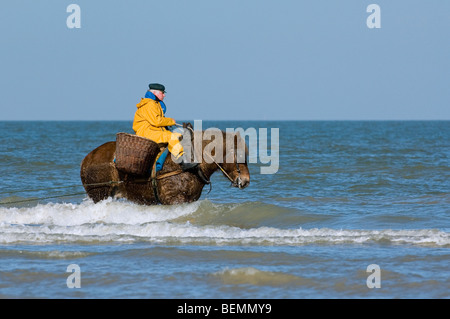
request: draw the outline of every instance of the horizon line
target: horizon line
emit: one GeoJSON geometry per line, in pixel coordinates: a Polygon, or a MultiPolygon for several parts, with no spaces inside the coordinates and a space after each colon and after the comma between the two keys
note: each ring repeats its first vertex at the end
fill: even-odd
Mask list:
{"type": "MultiPolygon", "coordinates": [[[[202,121],[228,122],[232,121],[239,122],[405,122],[434,121],[436,122],[441,121],[450,121],[450,119],[269,119],[253,119],[249,120],[245,119],[218,119],[220,120],[212,119],[194,119],[188,120],[187,119],[176,121],[180,123],[184,122],[201,120],[202,121]]],[[[23,119],[19,120],[13,119],[1,119],[0,122],[133,122],[132,118],[129,120],[100,119],[93,120],[79,119],[23,119]]]]}

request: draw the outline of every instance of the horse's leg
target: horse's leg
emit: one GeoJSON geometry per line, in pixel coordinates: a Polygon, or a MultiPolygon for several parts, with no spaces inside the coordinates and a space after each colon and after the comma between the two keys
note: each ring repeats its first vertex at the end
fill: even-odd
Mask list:
{"type": "Polygon", "coordinates": [[[89,197],[96,203],[109,197],[114,195],[117,186],[109,182],[119,181],[118,173],[113,162],[115,150],[115,142],[109,142],[100,146],[88,154],[83,160],[81,164],[80,176],[84,187],[89,197]]]}
{"type": "MultiPolygon", "coordinates": [[[[158,182],[158,191],[161,203],[167,205],[189,203],[198,200],[201,194],[204,184],[201,183],[198,177],[193,174],[188,172],[185,172],[180,174],[166,178],[160,179],[158,182]]],[[[163,174],[169,172],[174,171],[179,169],[179,165],[174,163],[170,157],[165,162],[163,170],[160,174],[163,174]]]]}

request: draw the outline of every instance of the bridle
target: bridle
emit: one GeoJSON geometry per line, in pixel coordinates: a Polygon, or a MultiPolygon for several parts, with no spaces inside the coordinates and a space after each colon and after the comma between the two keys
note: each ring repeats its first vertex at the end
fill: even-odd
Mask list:
{"type": "Polygon", "coordinates": [[[236,169],[238,173],[238,176],[235,182],[232,182],[232,186],[236,186],[240,189],[242,188],[242,184],[241,173],[239,166],[238,160],[237,157],[237,149],[234,155],[235,159],[236,169]]]}
{"type": "Polygon", "coordinates": [[[212,160],[218,167],[229,180],[230,180],[231,184],[230,186],[235,186],[241,189],[242,187],[241,170],[240,172],[239,164],[237,160],[237,156],[235,152],[235,159],[236,169],[238,173],[238,177],[234,180],[230,177],[228,173],[226,173],[226,172],[221,165],[214,160],[210,155],[210,157],[212,160]]]}

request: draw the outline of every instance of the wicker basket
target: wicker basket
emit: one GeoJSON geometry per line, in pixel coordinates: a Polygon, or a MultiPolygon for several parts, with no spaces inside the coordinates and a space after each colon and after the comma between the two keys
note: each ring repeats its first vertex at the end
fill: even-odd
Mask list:
{"type": "Polygon", "coordinates": [[[158,144],[149,139],[135,135],[126,133],[116,133],[116,168],[127,173],[139,175],[144,175],[148,174],[160,150],[158,144]]]}

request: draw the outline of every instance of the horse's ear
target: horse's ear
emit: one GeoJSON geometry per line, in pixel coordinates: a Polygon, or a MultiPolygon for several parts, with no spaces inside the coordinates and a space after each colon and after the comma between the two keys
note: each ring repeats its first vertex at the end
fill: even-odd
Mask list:
{"type": "Polygon", "coordinates": [[[183,128],[188,128],[193,129],[193,127],[191,123],[189,122],[183,122],[183,128]]]}

